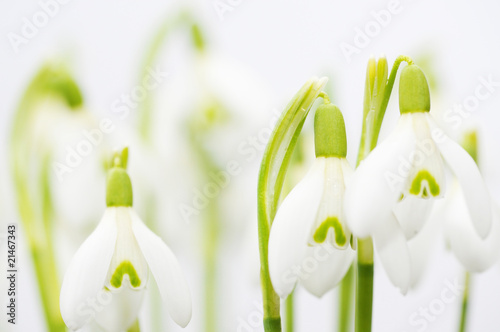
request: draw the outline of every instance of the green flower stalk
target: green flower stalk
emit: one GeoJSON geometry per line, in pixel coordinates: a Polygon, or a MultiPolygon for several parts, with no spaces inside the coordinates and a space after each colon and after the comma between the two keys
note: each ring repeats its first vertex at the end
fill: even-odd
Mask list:
{"type": "Polygon", "coordinates": [[[79,112],[83,103],[82,95],[78,86],[64,65],[46,64],[36,75],[25,92],[15,113],[10,140],[10,158],[11,170],[14,181],[20,218],[28,240],[29,249],[33,259],[35,272],[48,330],[56,332],[62,332],[66,330],[59,311],[59,291],[60,287],[54,251],[52,234],[53,228],[54,209],[51,196],[50,177],[51,151],[34,149],[39,137],[33,137],[34,120],[40,110],[39,106],[42,101],[49,99],[62,103],[67,106],[67,110],[79,112]],[[35,177],[32,177],[32,166],[38,167],[35,177]]]}
{"type": "MultiPolygon", "coordinates": [[[[291,159],[289,168],[282,193],[282,197],[286,197],[290,192],[294,186],[299,180],[296,175],[304,165],[305,158],[304,153],[305,153],[304,148],[305,140],[302,138],[305,136],[299,136],[298,141],[295,148],[291,159]]],[[[294,332],[295,328],[295,310],[294,291],[288,295],[285,301],[284,316],[284,331],[289,332],[294,332]]]]}
{"type": "MultiPolygon", "coordinates": [[[[465,233],[469,238],[474,236],[470,229],[464,229],[464,224],[456,222],[465,219],[458,219],[454,216],[447,216],[446,223],[447,237],[453,249],[459,253],[457,256],[465,268],[464,275],[464,287],[460,311],[460,320],[458,326],[458,332],[467,332],[470,303],[469,297],[473,274],[470,272],[479,272],[493,265],[498,259],[498,253],[500,250],[500,245],[494,243],[498,243],[500,239],[500,235],[497,229],[498,225],[498,216],[494,213],[495,218],[491,233],[484,241],[470,243],[470,246],[465,250],[458,251],[457,246],[457,239],[462,238],[465,233]],[[471,252],[468,257],[462,253],[467,250],[471,252]],[[458,235],[453,236],[453,232],[457,232],[457,228],[460,230],[458,235]]],[[[462,142],[462,146],[472,158],[479,167],[479,155],[478,134],[476,130],[472,130],[465,133],[462,142]]],[[[453,201],[463,209],[463,204],[460,200],[460,194],[456,188],[450,196],[449,201],[453,201]]],[[[459,209],[458,213],[465,217],[468,214],[459,209]]],[[[449,210],[458,210],[450,205],[449,210]]],[[[466,246],[463,242],[461,245],[466,246]]]]}
{"type": "MultiPolygon", "coordinates": [[[[203,228],[203,232],[202,247],[204,259],[204,307],[205,331],[210,332],[214,332],[218,331],[218,310],[217,312],[219,298],[217,295],[218,290],[217,283],[217,277],[218,273],[217,264],[217,258],[219,249],[220,235],[221,228],[220,224],[219,199],[216,197],[210,200],[207,207],[202,216],[203,228]]],[[[212,129],[217,128],[221,119],[207,119],[207,115],[212,113],[225,112],[215,105],[203,111],[203,114],[195,113],[188,124],[189,141],[192,151],[199,162],[201,172],[207,181],[210,180],[208,175],[220,172],[220,168],[213,159],[211,154],[207,149],[203,143],[212,129]]]]}
{"type": "MultiPolygon", "coordinates": [[[[148,70],[156,63],[163,48],[174,33],[187,28],[190,32],[193,49],[198,53],[202,53],[206,48],[206,40],[202,29],[195,19],[189,11],[181,11],[173,15],[169,15],[160,27],[156,32],[145,55],[141,69],[139,80],[141,82],[143,78],[147,76],[148,70]]],[[[154,104],[153,93],[149,90],[144,99],[139,106],[139,133],[142,139],[149,142],[152,134],[151,129],[154,104]]]]}
{"type": "Polygon", "coordinates": [[[258,186],[258,227],[261,269],[261,283],[263,299],[264,327],[266,332],[272,332],[281,331],[280,300],[274,289],[270,279],[268,260],[268,245],[270,230],[276,212],[288,166],[296,143],[308,113],[326,83],[326,79],[311,79],[300,89],[284,110],[268,142],[261,165],[258,186]]]}
{"type": "Polygon", "coordinates": [[[283,299],[288,298],[298,283],[315,296],[320,297],[337,285],[345,276],[355,257],[354,244],[344,213],[344,195],[346,186],[354,171],[346,160],[347,150],[347,140],[344,119],[342,113],[338,107],[330,103],[328,96],[323,91],[320,95],[325,102],[315,110],[314,127],[315,159],[308,173],[291,191],[283,201],[276,213],[270,232],[268,244],[268,258],[269,274],[274,291],[283,299]],[[311,261],[316,262],[314,268],[301,271],[305,263],[311,261]]]}
{"type": "Polygon", "coordinates": [[[369,153],[377,144],[380,131],[383,120],[387,107],[398,70],[401,62],[406,61],[409,65],[414,63],[408,56],[399,56],[395,61],[389,77],[388,76],[388,65],[385,57],[381,57],[380,59],[370,58],[368,62],[365,84],[365,91],[363,107],[363,116],[362,131],[357,161],[358,165],[369,153]]]}
{"type": "Polygon", "coordinates": [[[468,313],[469,303],[469,298],[471,279],[471,274],[467,271],[465,271],[464,276],[464,289],[462,297],[461,307],[461,311],[458,331],[461,332],[466,332],[467,330],[468,313]]]}
{"type": "MultiPolygon", "coordinates": [[[[372,150],[376,147],[381,127],[390,97],[398,69],[402,61],[412,64],[412,60],[405,56],[401,56],[396,59],[389,77],[388,77],[388,67],[386,58],[382,57],[377,62],[373,57],[368,62],[365,85],[365,95],[364,99],[362,131],[358,153],[357,166],[361,163],[372,150]]],[[[373,245],[372,238],[358,238],[358,253],[356,287],[355,332],[371,332],[373,293],[373,245]]]]}
{"type": "MultiPolygon", "coordinates": [[[[161,52],[168,44],[173,34],[183,30],[189,30],[194,51],[197,53],[203,52],[206,46],[206,41],[203,32],[194,16],[187,10],[181,10],[173,14],[169,13],[157,30],[154,35],[147,48],[140,68],[139,83],[148,75],[148,71],[158,62],[161,52]]],[[[154,91],[147,90],[144,99],[138,104],[138,133],[143,142],[151,146],[153,144],[152,140],[153,134],[153,117],[155,106],[154,91]]],[[[158,308],[161,300],[155,292],[151,297],[152,317],[152,322],[155,329],[161,329],[161,313],[158,308]]],[[[154,230],[157,230],[156,214],[153,209],[158,203],[155,197],[152,195],[146,199],[149,203],[148,213],[145,220],[149,227],[154,230]]],[[[211,305],[206,307],[210,312],[209,316],[211,320],[215,319],[212,314],[214,307],[211,305]]],[[[213,216],[207,219],[217,219],[216,213],[209,213],[213,216]]],[[[212,203],[210,209],[214,207],[212,203]]],[[[212,291],[207,290],[207,293],[212,291]]]]}
{"type": "Polygon", "coordinates": [[[347,145],[343,115],[337,107],[329,102],[323,94],[325,102],[316,109],[314,122],[315,150],[316,157],[308,173],[285,198],[279,208],[274,219],[269,238],[269,268],[271,280],[275,291],[282,298],[286,298],[291,292],[297,282],[315,296],[320,297],[339,283],[347,272],[355,257],[355,252],[351,248],[354,244],[343,211],[343,202],[346,183],[348,183],[353,171],[346,159],[347,145]],[[301,274],[301,267],[308,261],[316,261],[315,267],[301,274]]]}
{"type": "Polygon", "coordinates": [[[338,317],[339,317],[337,328],[337,332],[350,332],[351,330],[354,307],[354,303],[356,266],[355,263],[353,263],[341,283],[339,289],[339,313],[338,317]]]}
{"type": "MultiPolygon", "coordinates": [[[[487,238],[492,226],[493,213],[489,195],[476,164],[466,151],[446,135],[435,122],[430,111],[430,93],[426,78],[421,69],[410,62],[401,72],[399,95],[400,117],[396,127],[391,135],[366,156],[359,165],[346,191],[346,216],[353,234],[359,238],[358,259],[358,278],[356,331],[371,331],[371,321],[373,282],[373,250],[377,251],[381,264],[392,283],[405,294],[412,284],[412,269],[408,241],[420,233],[426,222],[436,199],[444,196],[446,192],[446,180],[445,171],[449,170],[463,191],[464,202],[462,206],[469,210],[462,215],[469,215],[472,222],[464,226],[470,234],[478,237],[474,241],[487,238]]],[[[450,228],[450,245],[455,253],[476,268],[480,268],[479,259],[471,259],[470,248],[477,246],[464,247],[463,238],[469,238],[459,231],[458,219],[456,225],[450,228]]],[[[395,77],[396,62],[386,87],[392,86],[391,79],[395,77]]],[[[379,131],[375,130],[369,137],[375,143],[379,131]]],[[[386,89],[383,95],[390,95],[386,89]]]]}

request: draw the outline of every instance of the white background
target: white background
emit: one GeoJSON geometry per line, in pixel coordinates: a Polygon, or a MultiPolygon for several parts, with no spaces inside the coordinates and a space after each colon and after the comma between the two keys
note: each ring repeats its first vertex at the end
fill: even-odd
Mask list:
{"type": "MultiPolygon", "coordinates": [[[[344,112],[348,133],[350,160],[354,161],[359,134],[366,61],[370,55],[386,54],[390,64],[398,54],[411,55],[416,61],[425,55],[432,59],[432,73],[438,81],[438,87],[431,91],[434,112],[446,110],[473,94],[479,83],[478,78],[492,76],[494,81],[500,81],[500,22],[498,18],[500,3],[496,1],[459,1],[399,0],[399,11],[379,33],[348,62],[340,47],[343,42],[353,45],[357,28],[364,29],[373,19],[371,12],[388,8],[390,1],[243,1],[232,1],[232,10],[219,15],[214,7],[215,1],[198,1],[191,4],[206,27],[211,48],[238,62],[263,82],[270,96],[272,107],[281,109],[297,89],[311,76],[329,76],[334,101],[344,112]]],[[[182,1],[74,0],[61,6],[58,14],[16,53],[7,38],[9,32],[20,33],[24,17],[29,19],[41,8],[37,1],[2,0],[0,6],[0,73],[1,77],[0,148],[2,164],[6,164],[7,139],[13,112],[27,83],[42,63],[53,56],[67,58],[83,89],[88,106],[101,116],[106,115],[112,101],[134,84],[144,52],[156,28],[167,15],[177,9],[182,1]]],[[[404,297],[392,287],[381,269],[376,269],[373,327],[376,332],[408,332],[419,331],[407,321],[411,314],[439,298],[446,281],[461,277],[462,273],[456,260],[440,244],[419,288],[404,297]]],[[[473,280],[469,331],[496,331],[500,329],[499,301],[500,289],[500,268],[496,266],[473,280]]],[[[331,292],[320,301],[299,289],[297,297],[298,306],[297,331],[331,331],[334,298],[331,292]]],[[[500,118],[500,89],[497,88],[458,129],[449,134],[456,135],[471,123],[478,125],[489,146],[498,147],[498,122],[500,118]]],[[[42,331],[33,280],[29,276],[30,268],[26,265],[20,287],[21,321],[24,327],[18,331],[42,331]]],[[[224,330],[237,331],[239,317],[245,320],[256,311],[253,301],[259,301],[258,287],[249,286],[236,301],[238,305],[225,316],[224,330]]],[[[455,331],[460,303],[458,297],[424,331],[455,331]]],[[[0,206],[5,212],[2,218],[15,216],[8,186],[9,178],[4,169],[1,180],[3,202],[0,206]]],[[[493,192],[498,192],[498,164],[485,163],[485,175],[493,192]]],[[[225,275],[246,279],[230,267],[236,267],[243,273],[241,257],[228,254],[225,275]]],[[[394,96],[388,109],[389,117],[384,126],[384,133],[392,128],[397,115],[397,104],[394,96]]],[[[201,322],[195,311],[193,322],[185,331],[201,331],[201,322]]],[[[176,69],[184,59],[178,57],[166,65],[168,70],[180,75],[176,69]]],[[[500,150],[492,149],[487,152],[495,156],[500,150]]],[[[21,259],[28,260],[25,251],[21,259]]],[[[169,330],[178,330],[173,325],[169,330]]]]}

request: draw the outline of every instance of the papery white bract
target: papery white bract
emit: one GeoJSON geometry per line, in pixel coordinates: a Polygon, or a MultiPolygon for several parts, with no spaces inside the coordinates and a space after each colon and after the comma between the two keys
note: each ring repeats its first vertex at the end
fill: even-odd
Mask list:
{"type": "Polygon", "coordinates": [[[354,251],[349,247],[350,233],[346,225],[343,210],[343,199],[345,183],[352,173],[352,169],[344,158],[328,157],[318,157],[307,175],[290,193],[284,200],[277,213],[272,226],[269,241],[269,267],[271,280],[274,288],[278,295],[284,299],[292,291],[298,279],[309,292],[319,297],[332,288],[342,279],[349,268],[354,258],[354,251]]]}

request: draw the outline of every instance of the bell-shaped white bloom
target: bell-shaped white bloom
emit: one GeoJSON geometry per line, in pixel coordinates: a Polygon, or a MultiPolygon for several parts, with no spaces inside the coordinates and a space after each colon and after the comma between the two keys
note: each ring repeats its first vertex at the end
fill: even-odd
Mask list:
{"type": "Polygon", "coordinates": [[[499,260],[500,254],[500,212],[495,204],[491,204],[492,223],[491,230],[487,237],[483,239],[475,231],[469,210],[465,200],[465,196],[463,190],[457,181],[454,181],[448,197],[446,199],[446,208],[443,214],[445,238],[451,250],[466,270],[472,272],[482,272],[486,270],[499,260]]]}
{"type": "Polygon", "coordinates": [[[80,247],[71,262],[63,281],[60,298],[60,305],[62,317],[69,328],[75,331],[94,320],[107,331],[124,331],[137,319],[150,271],[157,284],[164,302],[173,320],[183,328],[189,323],[191,316],[191,299],[189,289],[176,257],[162,240],[145,226],[132,208],[132,190],[130,180],[125,170],[115,165],[108,173],[107,188],[107,208],[99,225],[80,247]]]}
{"type": "Polygon", "coordinates": [[[285,298],[290,294],[298,280],[310,292],[319,297],[335,286],[346,274],[355,256],[354,251],[350,248],[351,234],[345,221],[343,203],[345,187],[353,171],[345,158],[346,146],[344,125],[342,115],[336,106],[326,104],[319,107],[316,112],[315,123],[316,160],[307,175],[287,196],[278,210],[271,229],[269,241],[269,268],[271,280],[275,290],[280,297],[285,298]],[[334,135],[323,134],[324,130],[335,131],[334,135]],[[340,122],[332,122],[332,118],[340,122]],[[336,136],[344,137],[339,140],[336,136]],[[333,123],[337,125],[328,127],[333,123]]]}
{"type": "Polygon", "coordinates": [[[346,191],[346,214],[349,226],[356,237],[373,237],[374,244],[382,263],[392,282],[405,293],[410,283],[411,265],[407,241],[420,232],[428,218],[435,198],[442,198],[446,192],[445,168],[449,170],[460,184],[475,232],[483,239],[487,236],[491,226],[491,209],[489,196],[479,171],[474,161],[464,149],[447,136],[435,123],[429,112],[430,108],[429,90],[424,74],[416,65],[409,65],[402,71],[400,85],[400,104],[401,116],[394,132],[362,161],[354,174],[351,185],[346,191]]]}

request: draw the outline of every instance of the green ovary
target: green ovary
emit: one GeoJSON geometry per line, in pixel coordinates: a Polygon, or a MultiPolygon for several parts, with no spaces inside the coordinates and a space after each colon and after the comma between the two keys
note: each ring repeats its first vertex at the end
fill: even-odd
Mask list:
{"type": "Polygon", "coordinates": [[[111,278],[110,282],[113,287],[117,288],[121,287],[122,281],[125,274],[128,274],[130,283],[133,287],[138,287],[141,285],[141,281],[134,267],[130,261],[123,261],[115,270],[111,278]]]}
{"type": "MultiPolygon", "coordinates": [[[[423,180],[424,182],[425,180],[428,184],[429,189],[432,196],[438,196],[440,192],[440,188],[435,179],[430,173],[429,171],[425,170],[420,170],[417,175],[412,182],[410,189],[410,193],[414,195],[420,195],[423,180]]],[[[424,187],[421,195],[425,198],[429,196],[429,194],[426,187],[424,187]]]]}
{"type": "Polygon", "coordinates": [[[340,246],[344,246],[346,243],[346,237],[341,224],[336,217],[329,217],[324,221],[323,221],[314,234],[313,238],[315,242],[319,243],[323,243],[325,241],[330,227],[334,229],[335,235],[335,242],[340,246]]]}

